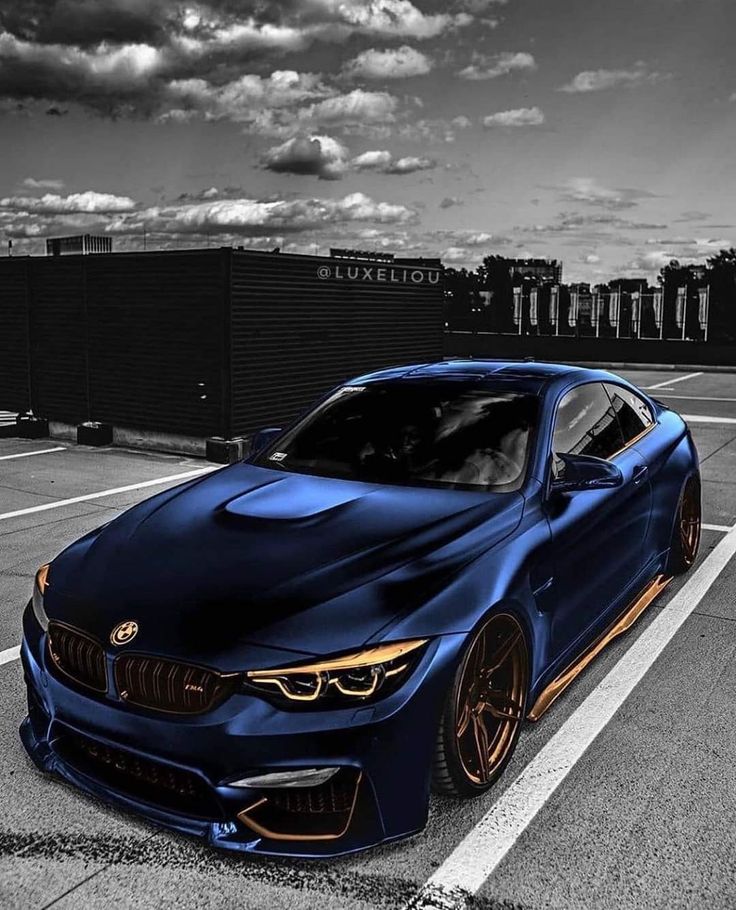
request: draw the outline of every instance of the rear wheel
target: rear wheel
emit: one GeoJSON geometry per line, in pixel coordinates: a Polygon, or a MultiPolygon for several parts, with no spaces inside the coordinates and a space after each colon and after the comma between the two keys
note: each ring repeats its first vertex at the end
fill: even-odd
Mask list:
{"type": "Polygon", "coordinates": [[[499,777],[513,753],[525,714],[529,679],[529,659],[524,633],[519,621],[509,614],[495,614],[486,621],[473,636],[455,676],[445,707],[439,728],[433,770],[433,787],[438,792],[459,797],[474,796],[487,790],[499,777]]]}
{"type": "Polygon", "coordinates": [[[682,574],[692,567],[696,559],[699,547],[701,534],[701,487],[699,477],[693,474],[687,481],[680,497],[674,525],[668,567],[669,574],[675,575],[682,574]]]}

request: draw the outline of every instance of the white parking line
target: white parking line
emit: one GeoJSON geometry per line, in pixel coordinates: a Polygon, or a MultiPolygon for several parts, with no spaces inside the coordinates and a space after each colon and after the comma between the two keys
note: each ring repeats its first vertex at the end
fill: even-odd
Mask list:
{"type": "Polygon", "coordinates": [[[216,470],[221,466],[214,465],[190,471],[115,488],[25,508],[6,513],[0,514],[0,520],[4,520],[66,506],[78,503],[114,495],[179,480],[183,480],[216,470]]]}
{"type": "Polygon", "coordinates": [[[679,395],[673,394],[675,395],[662,395],[659,397],[664,397],[670,399],[684,400],[705,401],[732,402],[736,402],[736,398],[732,397],[717,397],[699,396],[679,395]]]}
{"type": "Polygon", "coordinates": [[[66,451],[66,447],[55,447],[51,448],[8,455],[0,456],[0,460],[6,460],[26,457],[62,451],[66,451]]]}
{"type": "Polygon", "coordinates": [[[736,527],[731,529],[606,676],[565,722],[484,816],[433,874],[408,906],[412,908],[442,908],[448,910],[467,906],[467,898],[478,891],[595,739],[606,726],[713,584],[736,552],[736,527]]]}
{"type": "Polygon", "coordinates": [[[669,387],[675,384],[689,379],[698,377],[703,375],[703,371],[688,374],[652,385],[645,387],[648,390],[652,390],[669,387]]]}
{"type": "Polygon", "coordinates": [[[695,423],[733,424],[736,424],[736,418],[720,417],[705,415],[690,415],[682,414],[680,415],[686,422],[695,423]]]}
{"type": "Polygon", "coordinates": [[[16,646],[0,651],[0,665],[2,665],[13,661],[19,658],[20,654],[20,646],[16,646]]]}
{"type": "Polygon", "coordinates": [[[705,530],[719,532],[723,533],[727,533],[732,530],[731,526],[712,524],[702,523],[702,529],[705,530]]]}

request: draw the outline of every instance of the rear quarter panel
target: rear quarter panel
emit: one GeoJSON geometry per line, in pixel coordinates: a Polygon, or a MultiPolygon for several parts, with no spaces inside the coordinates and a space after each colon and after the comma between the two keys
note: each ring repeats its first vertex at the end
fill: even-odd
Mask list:
{"type": "Polygon", "coordinates": [[[653,493],[651,518],[647,538],[650,555],[661,554],[670,547],[674,519],[680,495],[687,478],[700,469],[697,450],[682,418],[672,410],[657,407],[657,426],[638,441],[634,447],[648,464],[653,493]]]}

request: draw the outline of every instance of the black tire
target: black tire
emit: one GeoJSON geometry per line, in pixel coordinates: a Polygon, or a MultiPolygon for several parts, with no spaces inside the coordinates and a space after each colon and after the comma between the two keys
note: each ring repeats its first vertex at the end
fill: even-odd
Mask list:
{"type": "Polygon", "coordinates": [[[514,751],[526,712],[529,682],[529,655],[523,628],[512,614],[498,613],[485,620],[471,636],[447,697],[439,726],[432,772],[432,787],[435,792],[459,798],[473,797],[487,791],[502,774],[514,751]],[[488,761],[483,768],[480,758],[484,751],[488,756],[488,761]],[[479,723],[486,732],[482,734],[478,727],[479,723]]]}
{"type": "Polygon", "coordinates": [[[673,530],[667,572],[671,575],[681,575],[688,571],[693,565],[696,559],[699,548],[701,533],[702,510],[701,501],[701,483],[698,475],[692,475],[687,481],[682,490],[673,524],[673,530]]]}

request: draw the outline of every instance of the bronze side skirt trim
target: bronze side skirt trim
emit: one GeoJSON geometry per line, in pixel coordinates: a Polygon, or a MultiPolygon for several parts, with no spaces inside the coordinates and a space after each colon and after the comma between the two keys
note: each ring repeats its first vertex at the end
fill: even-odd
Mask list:
{"type": "Polygon", "coordinates": [[[564,691],[600,653],[611,641],[625,632],[631,627],[645,610],[670,582],[673,578],[660,575],[653,579],[633,602],[624,611],[619,617],[560,674],[544,688],[527,715],[527,719],[534,722],[538,720],[564,691]]]}

